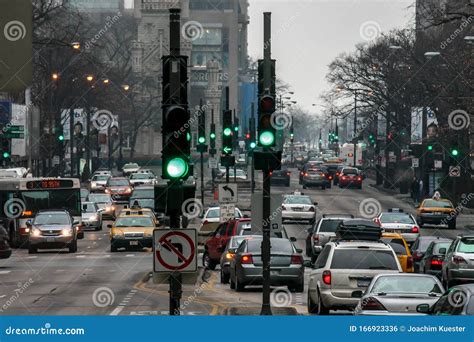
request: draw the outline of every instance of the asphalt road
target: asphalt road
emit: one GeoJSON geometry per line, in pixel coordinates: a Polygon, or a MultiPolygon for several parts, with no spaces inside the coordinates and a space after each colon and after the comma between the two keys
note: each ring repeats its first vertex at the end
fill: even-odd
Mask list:
{"type": "MultiPolygon", "coordinates": [[[[54,251],[42,251],[38,254],[29,255],[27,250],[14,250],[12,257],[0,261],[0,315],[168,315],[168,284],[154,284],[150,278],[153,262],[151,250],[139,250],[110,253],[107,222],[104,222],[104,230],[97,232],[85,232],[85,239],[78,242],[78,254],[54,251]]],[[[183,315],[209,315],[226,314],[230,307],[247,307],[257,312],[261,302],[261,287],[250,287],[238,293],[230,289],[228,285],[220,284],[219,270],[202,272],[198,285],[185,285],[182,302],[183,315]]],[[[414,207],[396,197],[382,192],[365,184],[362,190],[333,188],[324,190],[316,189],[302,190],[294,178],[290,187],[272,187],[273,193],[286,193],[299,189],[319,203],[318,213],[349,213],[359,217],[362,200],[375,199],[383,209],[397,207],[413,213],[414,207]]],[[[299,314],[306,314],[306,288],[304,293],[296,294],[285,291],[271,298],[279,299],[283,306],[294,307],[299,314]]],[[[451,237],[470,231],[464,228],[470,219],[460,217],[457,230],[453,231],[438,227],[422,229],[422,234],[451,237]]],[[[287,235],[297,237],[296,247],[304,249],[307,224],[285,224],[287,235]]],[[[250,196],[245,195],[240,198],[249,201],[250,196]]],[[[249,207],[249,202],[238,204],[249,207]]],[[[306,269],[306,280],[310,270],[306,269]]]]}

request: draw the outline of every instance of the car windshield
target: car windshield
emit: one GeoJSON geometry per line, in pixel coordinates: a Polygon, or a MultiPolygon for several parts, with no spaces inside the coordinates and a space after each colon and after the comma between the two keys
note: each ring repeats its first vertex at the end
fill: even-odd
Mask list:
{"type": "Polygon", "coordinates": [[[139,166],[138,164],[132,163],[131,164],[127,164],[123,166],[123,169],[131,169],[138,168],[139,166]]]}
{"type": "Polygon", "coordinates": [[[394,223],[409,224],[413,224],[415,223],[411,217],[410,215],[402,213],[383,213],[380,218],[381,223],[394,223]]]}
{"type": "Polygon", "coordinates": [[[95,175],[92,179],[92,181],[107,181],[110,177],[106,175],[95,175]]]}
{"type": "Polygon", "coordinates": [[[45,214],[38,214],[35,218],[33,224],[38,225],[67,225],[71,223],[69,216],[63,213],[53,213],[49,214],[43,213],[45,214]]]}
{"type": "Polygon", "coordinates": [[[149,217],[120,217],[116,220],[115,225],[115,227],[153,227],[154,225],[152,219],[149,217]]]}
{"type": "Polygon", "coordinates": [[[312,205],[312,202],[310,197],[308,196],[301,196],[294,195],[290,196],[285,196],[284,199],[284,204],[301,204],[312,205]]]}
{"type": "Polygon", "coordinates": [[[133,173],[130,179],[152,179],[154,178],[152,174],[146,173],[135,173],[134,175],[133,173]]]}
{"type": "Polygon", "coordinates": [[[474,253],[474,238],[462,238],[459,244],[457,251],[461,253],[474,253]]]}
{"type": "Polygon", "coordinates": [[[229,248],[237,248],[239,247],[241,243],[245,238],[244,236],[240,236],[238,237],[233,237],[231,240],[229,248]]]}
{"type": "Polygon", "coordinates": [[[343,220],[336,220],[330,219],[332,220],[324,219],[321,223],[318,233],[321,232],[335,232],[336,230],[339,225],[343,220]]]}
{"type": "Polygon", "coordinates": [[[331,268],[336,269],[350,269],[354,270],[359,269],[388,270],[398,270],[398,264],[396,259],[391,251],[387,250],[359,249],[336,249],[333,258],[331,268]]]}
{"type": "Polygon", "coordinates": [[[107,186],[128,186],[129,184],[129,182],[125,179],[109,179],[107,183],[107,186]]]}
{"type": "Polygon", "coordinates": [[[372,288],[371,293],[381,293],[390,294],[403,293],[428,294],[432,293],[441,294],[443,293],[436,280],[431,277],[424,277],[414,276],[416,277],[401,275],[395,276],[378,277],[372,288]]]}
{"type": "Polygon", "coordinates": [[[407,251],[404,243],[402,239],[396,238],[382,238],[382,241],[384,241],[388,243],[394,250],[397,255],[406,255],[407,253],[407,251]]]}
{"type": "Polygon", "coordinates": [[[87,202],[82,204],[82,212],[85,213],[93,213],[97,212],[97,209],[94,203],[92,202],[87,202]]]}
{"type": "MultiPolygon", "coordinates": [[[[275,239],[271,238],[271,254],[293,254],[294,250],[292,244],[289,240],[285,239],[275,239]]],[[[252,239],[248,241],[248,245],[247,250],[252,253],[261,253],[261,249],[262,239],[252,239]]]]}
{"type": "Polygon", "coordinates": [[[154,189],[145,189],[135,188],[133,192],[132,199],[154,199],[154,189]]]}
{"type": "Polygon", "coordinates": [[[96,203],[111,203],[112,201],[110,195],[104,194],[89,194],[88,198],[89,200],[90,201],[96,203]]]}
{"type": "MultiPolygon", "coordinates": [[[[220,208],[217,208],[213,209],[209,209],[208,214],[207,212],[206,218],[219,218],[220,216],[220,208]]],[[[237,218],[241,218],[241,215],[238,209],[236,208],[234,212],[235,217],[237,218]]]]}
{"type": "Polygon", "coordinates": [[[422,207],[427,208],[452,208],[452,206],[450,202],[443,201],[429,200],[425,200],[422,207]]]}

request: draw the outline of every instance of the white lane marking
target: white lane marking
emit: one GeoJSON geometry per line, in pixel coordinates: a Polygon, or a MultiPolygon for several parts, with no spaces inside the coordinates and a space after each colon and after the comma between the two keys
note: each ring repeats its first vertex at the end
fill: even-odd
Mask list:
{"type": "Polygon", "coordinates": [[[55,271],[57,273],[66,271],[63,269],[59,269],[55,271]]]}
{"type": "Polygon", "coordinates": [[[0,298],[2,298],[6,297],[6,295],[0,295],[0,298]]]}
{"type": "Polygon", "coordinates": [[[83,255],[77,255],[76,258],[84,258],[87,256],[83,255]]]}
{"type": "Polygon", "coordinates": [[[108,315],[113,316],[117,316],[124,308],[124,306],[119,306],[117,307],[108,315]]]}
{"type": "Polygon", "coordinates": [[[126,257],[133,257],[136,255],[134,254],[127,254],[126,257]]]}
{"type": "Polygon", "coordinates": [[[87,246],[87,249],[91,249],[91,246],[87,246]]]}
{"type": "Polygon", "coordinates": [[[8,270],[4,270],[6,271],[0,271],[0,274],[8,274],[12,271],[8,270]]]}
{"type": "Polygon", "coordinates": [[[98,238],[99,241],[103,239],[102,238],[98,238]]]}
{"type": "Polygon", "coordinates": [[[39,256],[29,256],[25,259],[35,259],[39,256]]]}

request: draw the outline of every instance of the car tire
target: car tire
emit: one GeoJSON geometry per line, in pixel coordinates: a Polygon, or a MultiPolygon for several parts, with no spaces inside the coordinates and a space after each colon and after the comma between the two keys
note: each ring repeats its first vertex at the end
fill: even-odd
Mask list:
{"type": "Polygon", "coordinates": [[[311,219],[309,222],[310,225],[314,225],[315,223],[315,219],[311,219]]]}
{"type": "Polygon", "coordinates": [[[318,312],[317,310],[318,315],[329,315],[329,309],[325,307],[323,303],[320,295],[318,290],[318,312]]]}
{"type": "Polygon", "coordinates": [[[288,286],[289,291],[292,292],[296,293],[300,293],[304,292],[304,284],[303,282],[292,286],[288,286]]]}
{"type": "Polygon", "coordinates": [[[312,257],[312,255],[313,255],[311,246],[309,246],[306,242],[306,253],[305,253],[307,257],[312,257]]]}
{"type": "Polygon", "coordinates": [[[235,283],[232,279],[231,277],[230,279],[230,289],[235,290],[236,286],[235,287],[235,283]]]}
{"type": "Polygon", "coordinates": [[[229,274],[225,274],[221,269],[220,278],[220,282],[223,284],[228,284],[229,282],[230,276],[229,274]]]}
{"type": "Polygon", "coordinates": [[[206,251],[203,255],[203,258],[202,262],[204,267],[210,270],[215,270],[216,266],[216,263],[211,260],[208,253],[206,251]]]}
{"type": "Polygon", "coordinates": [[[38,251],[37,247],[36,247],[29,245],[28,250],[28,254],[34,254],[38,253],[38,251]]]}
{"type": "Polygon", "coordinates": [[[359,190],[362,189],[362,185],[359,185],[358,188],[359,190]]]}
{"type": "Polygon", "coordinates": [[[420,219],[418,220],[417,221],[417,222],[420,228],[423,228],[424,222],[420,219]]]}
{"type": "Polygon", "coordinates": [[[245,285],[240,283],[238,280],[237,276],[235,282],[235,290],[238,292],[240,292],[244,290],[245,289],[245,285]]]}
{"type": "Polygon", "coordinates": [[[454,218],[452,221],[451,219],[448,223],[448,229],[453,230],[457,229],[456,228],[456,221],[454,218]]]}
{"type": "Polygon", "coordinates": [[[307,189],[307,186],[305,185],[302,186],[303,189],[307,189]]]}
{"type": "Polygon", "coordinates": [[[76,253],[77,251],[77,240],[74,241],[74,242],[70,244],[68,248],[69,248],[69,253],[76,253]]]}
{"type": "Polygon", "coordinates": [[[110,250],[112,253],[117,252],[117,247],[115,245],[113,240],[112,239],[110,246],[110,250]]]}
{"type": "Polygon", "coordinates": [[[311,262],[313,265],[316,261],[319,255],[317,254],[313,254],[311,257],[311,262]]]}
{"type": "Polygon", "coordinates": [[[311,298],[309,289],[308,291],[307,300],[307,309],[308,313],[313,314],[317,313],[318,309],[317,303],[316,305],[311,298]]]}
{"type": "Polygon", "coordinates": [[[325,190],[326,188],[325,184],[324,186],[323,184],[321,187],[322,190],[325,190]]]}
{"type": "Polygon", "coordinates": [[[286,184],[286,187],[290,187],[290,182],[289,180],[286,184]]]}

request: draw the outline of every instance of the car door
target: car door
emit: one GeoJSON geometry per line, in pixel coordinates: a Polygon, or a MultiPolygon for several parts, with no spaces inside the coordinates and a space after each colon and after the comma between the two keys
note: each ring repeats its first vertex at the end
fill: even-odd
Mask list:
{"type": "Polygon", "coordinates": [[[444,277],[444,279],[448,279],[447,278],[448,271],[451,265],[453,254],[458,240],[456,240],[452,242],[445,256],[442,269],[442,273],[444,277]]]}
{"type": "Polygon", "coordinates": [[[208,248],[208,253],[211,259],[214,260],[220,260],[220,257],[222,253],[222,248],[225,248],[225,237],[228,224],[227,222],[220,224],[211,238],[209,239],[207,244],[208,248]]]}

